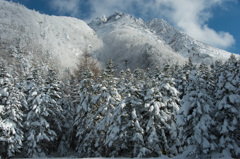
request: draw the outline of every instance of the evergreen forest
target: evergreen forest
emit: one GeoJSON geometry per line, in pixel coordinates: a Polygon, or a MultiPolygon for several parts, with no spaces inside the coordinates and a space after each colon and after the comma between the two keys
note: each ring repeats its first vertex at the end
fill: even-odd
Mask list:
{"type": "Polygon", "coordinates": [[[97,68],[95,62],[86,56],[79,64],[77,69],[73,72],[67,69],[60,75],[56,68],[37,61],[31,66],[25,66],[23,62],[10,61],[0,58],[0,154],[2,158],[7,158],[19,156],[24,157],[41,157],[57,153],[61,156],[67,156],[69,151],[75,151],[78,157],[159,157],[163,155],[173,157],[188,150],[188,156],[195,158],[200,158],[215,152],[227,152],[233,157],[239,157],[240,151],[240,61],[233,55],[225,62],[217,61],[210,66],[203,63],[197,65],[192,62],[191,58],[183,65],[163,65],[156,68],[129,70],[116,70],[111,59],[103,69],[97,68]]]}

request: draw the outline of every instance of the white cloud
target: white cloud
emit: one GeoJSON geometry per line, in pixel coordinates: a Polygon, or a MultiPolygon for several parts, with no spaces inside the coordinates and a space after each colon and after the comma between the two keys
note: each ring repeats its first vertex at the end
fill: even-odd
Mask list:
{"type": "Polygon", "coordinates": [[[55,10],[61,15],[69,14],[69,15],[73,16],[77,16],[82,13],[81,12],[79,8],[80,6],[80,2],[82,1],[76,0],[50,0],[49,2],[49,6],[54,10],[55,10]]]}
{"type": "MultiPolygon", "coordinates": [[[[84,19],[88,22],[94,18],[104,15],[108,16],[116,11],[120,11],[136,15],[145,19],[159,18],[163,17],[172,24],[174,25],[187,34],[196,39],[203,42],[219,48],[225,49],[232,46],[235,42],[234,37],[230,33],[222,31],[217,33],[213,28],[208,27],[207,23],[213,15],[212,10],[215,7],[220,7],[224,8],[224,5],[228,2],[233,2],[237,0],[146,0],[89,0],[88,2],[91,8],[88,19],[84,19]]],[[[75,15],[80,13],[78,7],[82,0],[51,0],[53,6],[61,12],[71,13],[71,15],[75,15]]]]}
{"type": "Polygon", "coordinates": [[[213,15],[212,16],[211,9],[214,8],[214,7],[224,5],[224,1],[225,2],[229,0],[210,0],[212,1],[206,0],[170,0],[167,2],[163,0],[157,0],[165,5],[172,10],[167,10],[161,9],[162,14],[163,14],[185,33],[193,37],[198,40],[211,45],[217,47],[224,49],[225,49],[231,46],[235,43],[234,37],[230,34],[227,32],[217,32],[211,28],[208,27],[207,23],[213,15]]]}
{"type": "Polygon", "coordinates": [[[92,10],[91,17],[88,19],[93,18],[95,18],[104,15],[108,16],[108,15],[112,14],[117,11],[119,11],[128,12],[131,8],[133,2],[138,0],[100,0],[90,0],[89,2],[92,8],[92,10]]]}

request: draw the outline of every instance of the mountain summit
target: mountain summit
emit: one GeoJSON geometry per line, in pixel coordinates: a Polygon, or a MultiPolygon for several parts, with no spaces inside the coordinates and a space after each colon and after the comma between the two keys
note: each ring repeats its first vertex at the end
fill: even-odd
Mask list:
{"type": "MultiPolygon", "coordinates": [[[[142,19],[138,19],[130,15],[118,12],[108,17],[104,16],[99,18],[94,19],[91,23],[87,24],[83,21],[75,18],[52,16],[41,14],[35,11],[30,10],[21,5],[6,1],[0,0],[0,51],[16,55],[22,54],[27,59],[35,59],[42,56],[58,65],[59,69],[75,67],[77,64],[77,57],[82,54],[83,50],[87,49],[90,54],[104,64],[111,58],[118,69],[130,69],[154,67],[159,66],[163,64],[184,63],[188,57],[192,57],[193,61],[197,63],[203,62],[207,64],[211,64],[216,60],[221,60],[225,61],[229,58],[231,53],[212,47],[195,40],[187,35],[179,31],[170,25],[166,21],[159,19],[154,19],[146,23],[142,19]]],[[[31,64],[30,60],[24,60],[31,64]]]]}
{"type": "Polygon", "coordinates": [[[212,47],[208,45],[195,40],[191,37],[182,32],[181,32],[173,27],[165,21],[161,19],[154,19],[146,23],[148,27],[148,28],[155,32],[153,33],[158,36],[161,39],[176,52],[180,53],[184,58],[192,57],[194,62],[198,63],[203,62],[207,64],[211,64],[213,61],[217,60],[221,60],[225,61],[226,60],[230,57],[231,53],[228,52],[223,50],[212,47]]]}
{"type": "Polygon", "coordinates": [[[98,58],[101,60],[106,59],[106,56],[110,58],[115,59],[116,63],[123,68],[125,61],[125,67],[132,67],[134,68],[139,67],[143,67],[143,68],[159,64],[166,63],[183,63],[187,58],[192,57],[194,63],[199,63],[203,62],[207,64],[212,64],[214,61],[219,60],[225,61],[230,57],[231,53],[223,50],[212,47],[206,44],[200,42],[194,39],[173,27],[165,21],[161,19],[154,19],[148,22],[145,22],[141,19],[137,19],[130,15],[122,13],[116,12],[116,13],[108,17],[103,16],[92,21],[89,25],[97,34],[103,41],[105,46],[104,51],[98,54],[98,58]],[[107,52],[112,54],[106,54],[107,52]]]}
{"type": "Polygon", "coordinates": [[[130,15],[118,12],[114,14],[106,18],[107,17],[98,18],[92,21],[89,25],[96,33],[100,39],[102,39],[104,46],[102,49],[96,51],[95,55],[100,61],[107,62],[108,59],[113,59],[117,67],[117,68],[124,69],[128,68],[133,69],[138,68],[136,67],[142,68],[155,67],[155,66],[167,63],[183,63],[186,59],[178,53],[173,51],[172,48],[167,45],[155,34],[149,29],[144,21],[140,19],[137,19],[130,15]]]}

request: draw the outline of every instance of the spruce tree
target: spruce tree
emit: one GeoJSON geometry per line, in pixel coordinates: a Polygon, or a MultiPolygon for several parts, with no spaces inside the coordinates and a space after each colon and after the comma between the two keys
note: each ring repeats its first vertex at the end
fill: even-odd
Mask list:
{"type": "Polygon", "coordinates": [[[118,80],[115,76],[115,69],[112,60],[109,60],[105,71],[103,75],[104,76],[105,76],[101,82],[101,87],[99,91],[98,92],[98,101],[94,105],[99,108],[98,109],[96,113],[94,114],[93,119],[97,117],[95,127],[95,140],[96,138],[95,146],[98,152],[102,156],[104,156],[109,153],[107,148],[104,146],[100,148],[99,146],[100,144],[105,142],[106,137],[108,128],[111,124],[111,119],[113,112],[115,108],[118,104],[121,99],[121,97],[118,92],[117,86],[116,84],[118,80]]]}
{"type": "Polygon", "coordinates": [[[186,88],[188,87],[189,79],[189,75],[193,69],[194,71],[196,66],[195,66],[192,61],[192,57],[189,57],[188,61],[185,65],[181,66],[178,69],[174,76],[176,84],[175,85],[180,94],[179,97],[181,100],[186,93],[186,88]]]}
{"type": "Polygon", "coordinates": [[[143,137],[144,133],[144,130],[140,124],[142,118],[141,113],[142,105],[142,101],[143,97],[141,95],[141,90],[135,85],[136,81],[132,74],[128,69],[125,78],[126,83],[123,87],[124,92],[122,92],[122,98],[114,110],[111,119],[111,123],[107,133],[106,144],[109,150],[111,156],[121,156],[142,157],[146,154],[143,154],[145,149],[144,141],[143,137]]]}
{"type": "Polygon", "coordinates": [[[47,108],[50,113],[46,120],[50,123],[50,129],[54,131],[57,135],[54,146],[48,146],[48,149],[52,149],[50,150],[55,151],[57,150],[57,146],[62,135],[62,128],[63,122],[65,118],[62,113],[63,109],[61,104],[62,94],[60,87],[60,81],[58,78],[54,69],[49,68],[47,76],[44,82],[44,87],[43,89],[44,97],[42,98],[43,102],[42,100],[43,105],[47,108]]]}
{"type": "Polygon", "coordinates": [[[216,124],[217,125],[216,130],[216,135],[218,135],[217,141],[218,145],[218,148],[220,152],[225,151],[229,153],[234,157],[237,157],[240,153],[240,149],[239,138],[237,138],[237,135],[239,135],[239,123],[240,119],[239,115],[240,111],[240,93],[239,88],[240,84],[239,79],[240,79],[239,66],[239,62],[233,54],[229,59],[230,60],[226,61],[224,65],[221,66],[225,69],[219,69],[222,71],[217,74],[220,74],[217,81],[216,102],[216,109],[217,109],[215,114],[216,124]]]}
{"type": "Polygon", "coordinates": [[[183,97],[182,102],[179,113],[178,119],[178,123],[179,127],[182,127],[182,131],[179,139],[183,142],[183,146],[190,146],[191,150],[188,155],[192,155],[198,158],[202,155],[208,154],[216,149],[216,143],[214,142],[215,136],[211,134],[211,127],[215,126],[214,119],[212,119],[211,114],[213,110],[213,101],[211,92],[208,90],[210,86],[205,79],[205,74],[199,74],[193,70],[189,76],[189,83],[186,89],[186,93],[183,97]]]}
{"type": "MultiPolygon", "coordinates": [[[[92,105],[90,106],[94,109],[90,112],[88,112],[88,116],[84,119],[89,127],[89,131],[87,133],[86,137],[84,138],[82,142],[84,143],[88,142],[90,144],[85,144],[81,148],[81,152],[87,156],[103,156],[108,155],[108,149],[104,146],[105,145],[101,146],[100,145],[105,143],[106,134],[109,126],[112,113],[120,99],[120,94],[119,96],[118,91],[116,88],[116,83],[117,79],[114,76],[115,71],[114,66],[111,60],[110,60],[104,72],[102,72],[101,76],[99,79],[97,84],[91,84],[90,97],[87,104],[92,105]],[[86,149],[87,149],[92,152],[87,152],[86,149]]],[[[81,104],[80,107],[82,107],[81,104]]]]}
{"type": "Polygon", "coordinates": [[[151,155],[155,157],[160,156],[165,152],[164,141],[162,138],[163,137],[162,133],[161,118],[160,112],[162,114],[160,111],[161,104],[160,103],[162,95],[160,91],[158,90],[157,86],[159,86],[157,81],[155,78],[150,80],[146,80],[144,88],[144,110],[142,123],[143,123],[145,130],[144,141],[145,139],[146,146],[150,152],[151,155]]]}
{"type": "Polygon", "coordinates": [[[170,70],[170,66],[166,64],[163,68],[162,74],[160,74],[156,82],[155,86],[155,90],[160,92],[162,94],[157,94],[157,96],[155,96],[156,100],[154,104],[154,113],[155,119],[160,121],[159,123],[161,128],[160,131],[159,136],[162,142],[160,142],[161,144],[161,148],[162,152],[170,156],[172,156],[178,154],[179,141],[178,140],[178,131],[176,123],[176,114],[178,113],[179,109],[180,100],[179,97],[179,93],[175,87],[174,78],[171,77],[170,70]],[[157,112],[159,112],[159,116],[158,114],[157,112]]]}
{"type": "Polygon", "coordinates": [[[4,154],[2,157],[7,157],[5,158],[14,157],[17,153],[21,152],[22,145],[23,139],[23,125],[22,127],[23,114],[21,110],[22,106],[20,101],[21,99],[21,94],[20,92],[14,84],[14,81],[10,74],[7,73],[5,65],[1,65],[0,68],[0,138],[1,150],[0,152],[4,154]]]}
{"type": "Polygon", "coordinates": [[[25,129],[25,137],[24,150],[23,154],[27,156],[28,157],[42,157],[49,153],[50,153],[49,144],[53,143],[57,136],[56,132],[52,129],[51,120],[50,116],[54,116],[55,114],[48,106],[45,101],[46,101],[46,94],[44,90],[44,82],[42,78],[42,75],[40,74],[38,69],[34,69],[32,75],[27,76],[26,90],[25,92],[28,105],[29,109],[27,113],[24,125],[25,129]]]}
{"type": "Polygon", "coordinates": [[[73,95],[73,79],[70,73],[70,70],[66,69],[68,70],[65,70],[65,74],[64,78],[61,83],[60,90],[62,93],[62,98],[60,102],[62,106],[63,112],[62,110],[62,114],[64,117],[62,123],[62,132],[60,142],[58,148],[58,152],[60,156],[66,156],[72,145],[73,149],[74,147],[73,142],[75,137],[74,130],[74,124],[75,108],[73,103],[73,99],[74,99],[72,95],[73,95]]]}
{"type": "Polygon", "coordinates": [[[83,78],[79,85],[77,94],[79,95],[77,97],[76,95],[75,103],[77,107],[76,110],[76,115],[74,121],[74,125],[76,128],[76,139],[77,137],[76,150],[77,152],[80,157],[88,157],[93,154],[94,154],[95,150],[91,148],[94,147],[93,138],[89,133],[91,133],[91,131],[95,131],[93,129],[93,125],[90,125],[90,120],[95,112],[97,111],[97,108],[92,106],[91,101],[93,92],[93,88],[94,82],[92,78],[93,77],[92,73],[88,70],[86,70],[86,72],[82,74],[83,78]]]}

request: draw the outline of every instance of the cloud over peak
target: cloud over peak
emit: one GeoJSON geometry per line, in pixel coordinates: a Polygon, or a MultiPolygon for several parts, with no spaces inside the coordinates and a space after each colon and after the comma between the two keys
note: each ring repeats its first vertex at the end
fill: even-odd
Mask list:
{"type": "Polygon", "coordinates": [[[65,15],[66,14],[70,15],[74,17],[78,16],[78,14],[81,14],[80,3],[82,1],[76,0],[50,0],[49,3],[50,8],[56,11],[61,15],[65,15]]]}
{"type": "Polygon", "coordinates": [[[225,49],[233,45],[235,42],[234,38],[230,33],[221,31],[222,32],[217,32],[211,28],[207,25],[208,20],[213,16],[211,11],[215,7],[223,5],[226,2],[230,0],[211,0],[213,1],[205,0],[179,0],[177,1],[173,0],[169,0],[169,3],[167,3],[168,7],[172,9],[171,10],[170,12],[163,9],[163,10],[159,11],[164,13],[163,14],[167,16],[167,20],[168,18],[173,24],[179,28],[184,32],[194,38],[198,40],[213,46],[220,48],[225,49]]]}
{"type": "Polygon", "coordinates": [[[99,17],[103,15],[108,15],[112,14],[116,11],[120,11],[132,14],[138,17],[149,20],[155,18],[164,18],[172,24],[179,29],[197,40],[219,48],[225,49],[231,47],[235,42],[234,37],[230,33],[222,31],[218,32],[208,26],[207,23],[213,15],[212,9],[216,7],[222,6],[224,8],[225,3],[232,3],[237,1],[235,0],[171,0],[147,0],[149,1],[141,0],[88,0],[87,2],[83,0],[51,0],[50,3],[52,8],[59,11],[59,13],[65,14],[66,13],[76,17],[80,17],[79,14],[81,14],[84,9],[88,16],[84,20],[88,21],[94,18],[99,17]],[[86,10],[80,6],[84,3],[88,3],[89,8],[86,10]]]}

